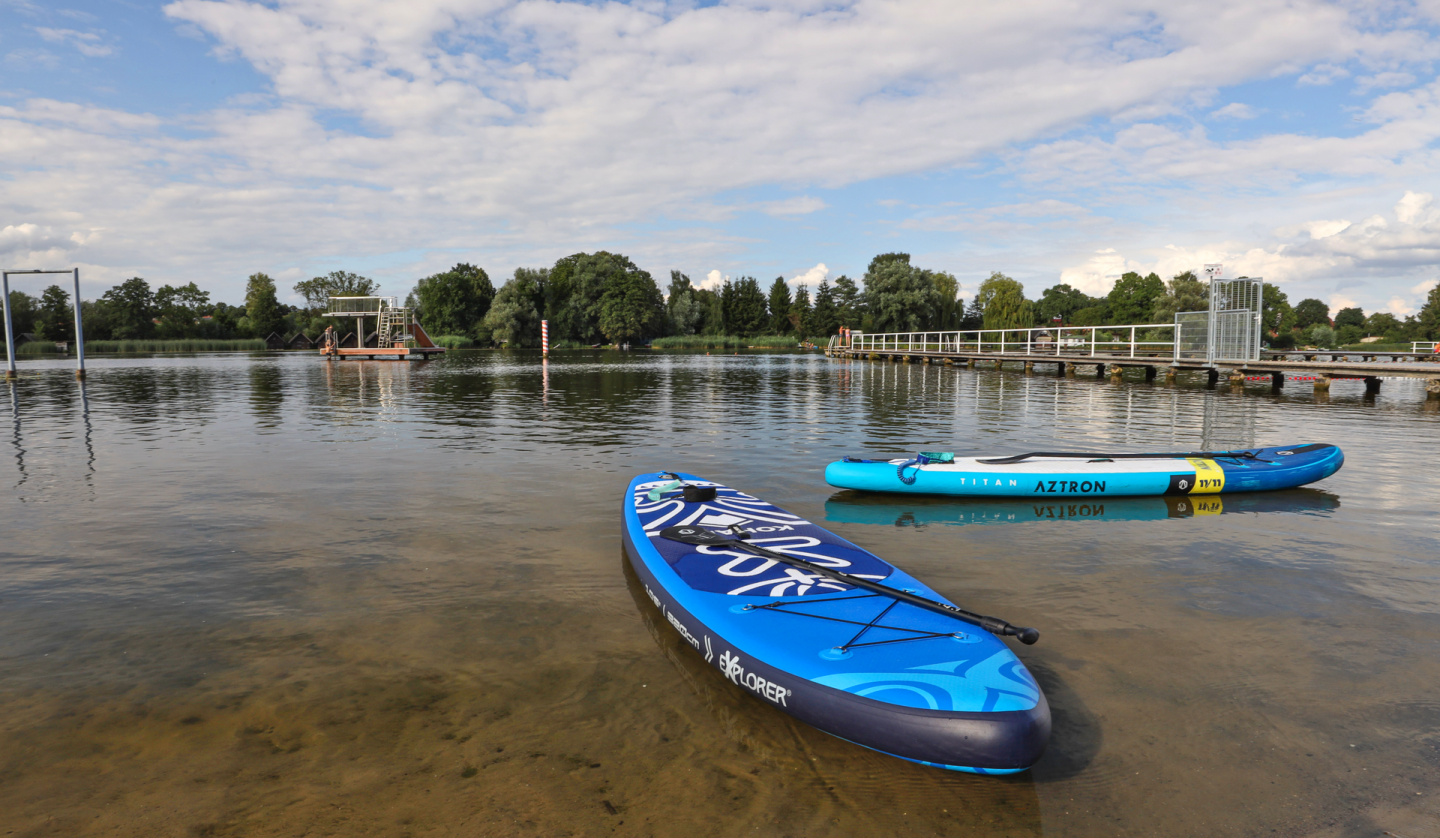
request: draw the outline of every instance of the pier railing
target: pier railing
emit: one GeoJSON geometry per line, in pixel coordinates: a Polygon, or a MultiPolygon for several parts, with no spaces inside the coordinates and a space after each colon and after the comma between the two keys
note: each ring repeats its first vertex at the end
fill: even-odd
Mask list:
{"type": "Polygon", "coordinates": [[[854,352],[913,352],[988,353],[1045,356],[1167,357],[1178,358],[1183,354],[1184,341],[1177,346],[1176,335],[1177,323],[1084,327],[1073,326],[1006,330],[971,330],[892,333],[852,333],[848,344],[840,344],[854,352]]]}
{"type": "Polygon", "coordinates": [[[1428,342],[1421,341],[1417,342],[1412,342],[1412,353],[1428,352],[1432,353],[1437,352],[1437,347],[1440,347],[1440,342],[1428,342]]]}

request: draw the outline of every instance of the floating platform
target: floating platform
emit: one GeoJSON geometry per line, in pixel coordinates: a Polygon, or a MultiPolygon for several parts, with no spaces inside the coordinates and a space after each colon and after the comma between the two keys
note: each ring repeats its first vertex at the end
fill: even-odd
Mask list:
{"type": "Polygon", "coordinates": [[[371,348],[347,348],[327,351],[320,350],[321,354],[330,357],[334,357],[342,360],[349,359],[374,359],[393,358],[397,360],[427,360],[431,357],[446,352],[445,348],[433,346],[419,346],[415,347],[371,348]]]}

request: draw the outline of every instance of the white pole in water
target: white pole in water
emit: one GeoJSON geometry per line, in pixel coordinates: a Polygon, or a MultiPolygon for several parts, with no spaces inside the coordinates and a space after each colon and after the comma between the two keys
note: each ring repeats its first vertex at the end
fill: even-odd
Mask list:
{"type": "Polygon", "coordinates": [[[543,319],[541,323],[542,335],[542,355],[548,356],[548,321],[543,319]]]}

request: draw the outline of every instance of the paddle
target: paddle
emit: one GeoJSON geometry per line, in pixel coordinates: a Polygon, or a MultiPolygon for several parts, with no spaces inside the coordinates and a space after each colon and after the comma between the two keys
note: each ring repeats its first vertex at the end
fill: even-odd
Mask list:
{"type": "Polygon", "coordinates": [[[661,531],[660,536],[666,539],[696,546],[733,547],[823,576],[830,578],[848,585],[877,593],[920,608],[971,623],[998,635],[1015,637],[1027,645],[1033,645],[1039,638],[1039,631],[1033,628],[1016,627],[999,618],[984,616],[944,603],[925,598],[801,559],[776,552],[750,544],[739,538],[691,526],[672,526],[661,531]]]}
{"type": "Polygon", "coordinates": [[[1213,459],[1218,458],[1234,458],[1257,459],[1257,453],[1250,451],[1232,452],[1149,453],[1125,453],[1111,454],[1064,452],[1037,452],[996,459],[980,459],[975,461],[984,464],[1015,464],[1031,458],[1081,458],[1107,460],[1120,459],[1148,459],[1193,458],[1213,459]]]}

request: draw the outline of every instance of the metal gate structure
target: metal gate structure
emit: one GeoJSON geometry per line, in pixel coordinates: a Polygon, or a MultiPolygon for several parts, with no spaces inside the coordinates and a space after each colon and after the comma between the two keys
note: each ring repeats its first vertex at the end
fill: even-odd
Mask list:
{"type": "Polygon", "coordinates": [[[1208,311],[1177,313],[1175,317],[1175,358],[1202,359],[1212,364],[1218,361],[1257,361],[1261,348],[1262,326],[1263,278],[1244,278],[1235,279],[1211,278],[1208,311]]]}

